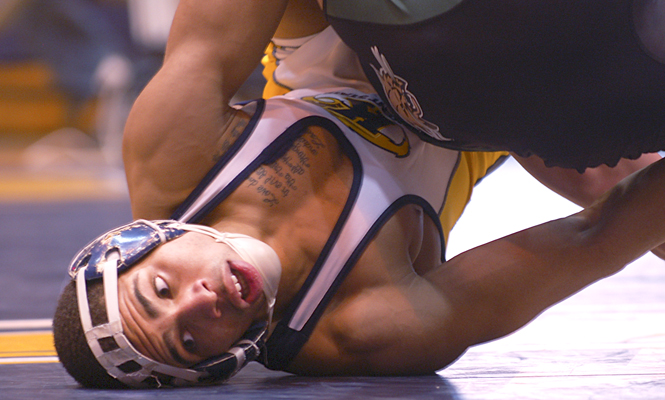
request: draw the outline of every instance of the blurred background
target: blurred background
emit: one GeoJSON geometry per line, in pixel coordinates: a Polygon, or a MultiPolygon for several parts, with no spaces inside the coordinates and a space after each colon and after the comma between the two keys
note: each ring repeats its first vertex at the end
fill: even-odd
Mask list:
{"type": "Polygon", "coordinates": [[[40,167],[55,161],[86,162],[93,157],[99,164],[120,165],[119,146],[124,119],[133,99],[160,66],[167,33],[177,2],[172,0],[2,0],[0,7],[0,131],[5,145],[27,146],[34,145],[23,160],[32,167],[40,167]],[[61,154],[38,153],[47,147],[51,150],[61,146],[61,154]]]}
{"type": "MultiPolygon", "coordinates": [[[[77,250],[98,234],[131,219],[121,156],[122,133],[128,112],[134,100],[162,63],[166,41],[178,0],[0,0],[0,320],[51,318],[60,287],[57,283],[66,279],[66,265],[77,250]]],[[[258,69],[238,94],[236,101],[260,96],[263,80],[258,69]]]]}
{"type": "MultiPolygon", "coordinates": [[[[0,140],[3,168],[9,163],[33,170],[53,171],[63,168],[85,166],[85,172],[114,172],[107,169],[121,170],[120,144],[125,118],[133,100],[161,65],[168,33],[178,0],[0,0],[0,140]]],[[[253,77],[241,96],[255,97],[262,82],[253,77]]]]}

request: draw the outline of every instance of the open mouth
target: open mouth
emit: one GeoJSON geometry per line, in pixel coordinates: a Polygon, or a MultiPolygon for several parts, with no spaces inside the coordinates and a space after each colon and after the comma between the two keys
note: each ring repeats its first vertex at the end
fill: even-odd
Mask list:
{"type": "Polygon", "coordinates": [[[259,298],[262,292],[263,288],[262,280],[256,269],[248,263],[243,261],[229,261],[232,283],[240,298],[244,301],[251,304],[259,298]]]}

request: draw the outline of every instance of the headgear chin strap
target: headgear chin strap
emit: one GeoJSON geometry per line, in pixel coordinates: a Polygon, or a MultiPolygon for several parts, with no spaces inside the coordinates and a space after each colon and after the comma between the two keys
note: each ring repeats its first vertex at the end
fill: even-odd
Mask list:
{"type": "Polygon", "coordinates": [[[89,244],[75,256],[68,271],[76,281],[78,303],[82,326],[90,349],[98,361],[111,376],[131,387],[181,386],[216,383],[229,379],[250,361],[257,359],[263,351],[275,301],[275,296],[281,273],[281,264],[275,252],[267,244],[246,235],[223,233],[206,226],[186,224],[175,221],[154,221],[138,220],[108,232],[89,244]],[[118,273],[130,267],[161,244],[178,237],[189,231],[205,234],[229,245],[245,260],[257,268],[263,280],[264,291],[269,308],[269,320],[254,325],[224,354],[207,360],[190,368],[182,368],[160,363],[141,354],[133,347],[123,332],[118,303],[118,273]],[[108,322],[93,326],[88,302],[86,281],[103,278],[104,293],[108,322]]]}

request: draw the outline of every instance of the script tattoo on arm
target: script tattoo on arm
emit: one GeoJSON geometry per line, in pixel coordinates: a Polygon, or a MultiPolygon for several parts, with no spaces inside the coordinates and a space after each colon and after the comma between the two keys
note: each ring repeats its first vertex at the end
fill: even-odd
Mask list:
{"type": "Polygon", "coordinates": [[[290,149],[285,154],[276,161],[268,165],[263,165],[257,169],[247,181],[250,187],[255,189],[257,193],[263,197],[263,202],[272,207],[279,204],[281,200],[285,199],[290,195],[298,190],[298,184],[299,178],[307,173],[311,166],[312,161],[325,145],[316,134],[308,130],[299,138],[295,141],[290,149]]]}
{"type": "Polygon", "coordinates": [[[223,140],[219,149],[213,153],[213,161],[216,162],[220,160],[223,155],[227,152],[244,131],[249,122],[241,119],[231,127],[231,131],[223,136],[223,140]]]}

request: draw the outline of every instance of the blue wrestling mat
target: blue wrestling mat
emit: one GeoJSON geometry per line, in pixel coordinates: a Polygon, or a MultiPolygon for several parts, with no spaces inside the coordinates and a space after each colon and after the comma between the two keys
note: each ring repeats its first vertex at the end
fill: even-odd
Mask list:
{"type": "MultiPolygon", "coordinates": [[[[665,262],[652,256],[645,256],[614,276],[553,307],[520,331],[506,338],[472,348],[454,364],[436,375],[417,377],[359,377],[307,378],[268,370],[253,362],[225,385],[168,390],[90,390],[80,388],[59,363],[53,349],[50,322],[60,288],[67,280],[66,265],[77,250],[100,233],[131,219],[128,201],[119,195],[111,200],[71,199],[0,202],[0,376],[0,399],[236,399],[383,399],[500,400],[665,399],[665,262]]],[[[470,207],[453,234],[466,243],[451,243],[451,254],[492,238],[481,236],[476,227],[490,225],[514,231],[558,216],[553,210],[569,214],[571,209],[561,210],[561,200],[537,185],[511,162],[507,163],[479,186],[470,207]]],[[[497,236],[510,232],[491,232],[497,236]]]]}
{"type": "Polygon", "coordinates": [[[128,201],[117,200],[104,202],[65,202],[49,203],[33,202],[1,204],[0,209],[0,253],[3,257],[0,261],[0,320],[52,318],[60,289],[67,279],[67,265],[79,248],[98,235],[115,226],[132,220],[128,201]]]}

